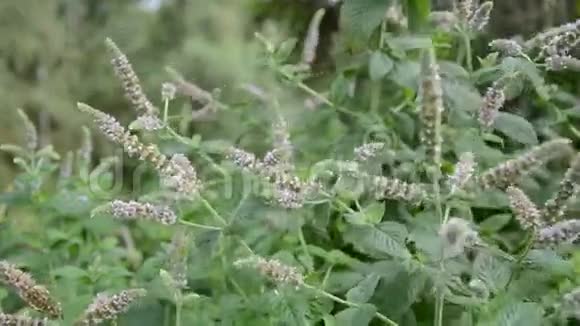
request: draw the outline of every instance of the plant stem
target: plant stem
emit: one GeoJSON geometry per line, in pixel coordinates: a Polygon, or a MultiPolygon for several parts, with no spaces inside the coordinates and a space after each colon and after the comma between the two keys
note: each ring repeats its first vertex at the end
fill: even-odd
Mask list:
{"type": "Polygon", "coordinates": [[[175,326],[181,326],[181,318],[182,304],[180,301],[182,300],[177,300],[176,304],[176,308],[175,317],[176,318],[175,322],[175,326]]]}
{"type": "Polygon", "coordinates": [[[203,229],[212,230],[222,230],[222,228],[214,226],[205,225],[187,221],[181,220],[179,220],[178,223],[185,225],[203,229]]]}
{"type": "Polygon", "coordinates": [[[163,121],[164,125],[167,125],[168,121],[168,113],[169,101],[170,100],[166,99],[164,101],[164,106],[163,121]]]}
{"type": "Polygon", "coordinates": [[[214,218],[222,224],[222,225],[227,226],[228,224],[224,218],[217,212],[205,198],[200,197],[201,202],[208,211],[210,211],[210,212],[214,218]]]}
{"type": "Polygon", "coordinates": [[[468,33],[464,31],[463,30],[462,35],[464,42],[466,54],[466,62],[468,70],[469,73],[473,72],[472,54],[471,41],[471,40],[468,33]]]}
{"type": "MultiPolygon", "coordinates": [[[[309,262],[313,262],[313,259],[309,252],[307,243],[306,243],[302,229],[302,227],[299,227],[298,230],[298,237],[305,255],[308,258],[309,262]]],[[[307,266],[310,268],[313,266],[307,266]]]]}
{"type": "MultiPolygon", "coordinates": [[[[334,301],[345,305],[351,307],[360,307],[360,305],[356,303],[345,300],[339,297],[325,291],[316,287],[306,284],[304,284],[305,287],[314,291],[334,301]]],[[[382,314],[376,311],[375,315],[377,318],[383,321],[388,325],[394,326],[398,326],[398,324],[382,314]]]]}

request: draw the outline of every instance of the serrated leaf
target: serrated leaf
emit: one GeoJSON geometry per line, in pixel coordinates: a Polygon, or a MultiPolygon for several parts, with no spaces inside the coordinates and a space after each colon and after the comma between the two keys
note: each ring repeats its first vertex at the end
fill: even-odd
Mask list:
{"type": "Polygon", "coordinates": [[[347,300],[356,303],[364,303],[368,302],[374,293],[380,279],[380,277],[376,274],[370,274],[353,288],[348,291],[346,295],[347,300]]]}
{"type": "Polygon", "coordinates": [[[404,51],[420,49],[429,49],[433,47],[432,41],[430,37],[420,36],[400,36],[398,37],[394,37],[388,40],[388,43],[391,48],[397,51],[404,51]]]}
{"type": "Polygon", "coordinates": [[[504,289],[509,281],[511,274],[510,266],[505,262],[495,257],[485,253],[480,253],[475,259],[473,268],[475,277],[476,277],[485,283],[490,291],[496,293],[504,289]]]}
{"type": "Polygon", "coordinates": [[[491,233],[496,232],[500,230],[508,224],[512,220],[512,215],[508,214],[495,214],[497,215],[490,216],[479,225],[480,231],[485,232],[491,233]]]}
{"type": "Polygon", "coordinates": [[[88,275],[86,271],[77,267],[73,266],[64,266],[55,269],[51,271],[52,275],[56,277],[61,277],[72,280],[77,279],[88,277],[88,275]]]}
{"type": "Polygon", "coordinates": [[[376,227],[370,226],[352,226],[344,233],[344,240],[353,245],[359,251],[374,257],[378,258],[397,257],[405,259],[410,259],[410,254],[404,244],[404,238],[406,235],[406,230],[403,225],[392,222],[388,222],[377,225],[376,227]]]}
{"type": "Polygon", "coordinates": [[[526,258],[532,265],[537,266],[544,270],[556,275],[565,276],[567,275],[572,276],[574,272],[574,266],[571,262],[566,260],[561,257],[555,252],[551,250],[531,250],[526,258]]]}
{"type": "Polygon", "coordinates": [[[380,51],[376,51],[370,56],[369,67],[369,73],[370,79],[374,81],[382,79],[385,76],[394,68],[394,64],[391,58],[384,53],[380,51]]]}
{"type": "Polygon", "coordinates": [[[521,58],[508,57],[503,60],[501,67],[507,74],[512,74],[516,72],[523,74],[533,85],[535,89],[539,96],[546,100],[550,98],[547,87],[538,69],[535,64],[525,59],[521,58]]]}
{"type": "Polygon", "coordinates": [[[345,214],[345,218],[349,223],[357,225],[370,224],[375,224],[379,223],[382,219],[384,214],[385,209],[385,205],[380,202],[374,202],[369,205],[365,207],[359,212],[349,213],[345,214]]]}
{"type": "Polygon", "coordinates": [[[343,28],[351,33],[354,38],[359,38],[366,42],[369,38],[374,30],[380,25],[391,2],[391,0],[346,0],[341,9],[341,20],[343,28]]]}
{"type": "Polygon", "coordinates": [[[522,325],[531,326],[540,326],[542,323],[542,307],[536,303],[526,302],[521,302],[517,303],[513,303],[507,306],[499,312],[497,316],[493,322],[485,325],[504,326],[518,326],[522,325]]]}
{"type": "Polygon", "coordinates": [[[342,311],[335,315],[336,322],[336,326],[364,326],[369,325],[374,316],[376,312],[376,307],[369,304],[365,304],[358,307],[348,308],[342,311]]]}
{"type": "Polygon", "coordinates": [[[530,145],[534,145],[538,144],[538,138],[536,133],[532,124],[522,117],[509,113],[500,111],[494,123],[494,128],[502,133],[508,137],[514,140],[523,144],[530,145]]]}

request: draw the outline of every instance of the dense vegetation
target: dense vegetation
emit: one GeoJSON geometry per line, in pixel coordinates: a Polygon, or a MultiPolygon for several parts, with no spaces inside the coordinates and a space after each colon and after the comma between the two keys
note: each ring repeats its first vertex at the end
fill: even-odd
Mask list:
{"type": "MultiPolygon", "coordinates": [[[[62,33],[62,43],[39,44],[16,33],[2,41],[14,45],[5,58],[20,58],[4,66],[12,82],[26,80],[8,99],[26,110],[16,110],[20,140],[11,131],[1,148],[11,159],[11,168],[18,171],[0,196],[0,325],[568,325],[580,318],[580,228],[578,194],[580,190],[579,118],[574,73],[580,70],[580,60],[573,57],[580,38],[580,21],[555,27],[527,38],[484,40],[494,2],[456,1],[450,11],[431,11],[430,1],[360,0],[320,1],[292,7],[249,1],[173,1],[157,9],[158,14],[124,25],[110,16],[143,15],[128,0],[104,5],[89,1],[48,1],[40,10],[58,12],[53,21],[77,27],[62,33]],[[75,53],[57,49],[74,43],[75,53]],[[141,60],[139,52],[160,54],[141,60]],[[124,103],[112,93],[125,94],[124,103]],[[40,112],[38,120],[26,112],[40,112]],[[20,51],[37,55],[22,58],[20,51]]],[[[14,1],[5,1],[0,8],[7,19],[20,12],[14,1]]]]}

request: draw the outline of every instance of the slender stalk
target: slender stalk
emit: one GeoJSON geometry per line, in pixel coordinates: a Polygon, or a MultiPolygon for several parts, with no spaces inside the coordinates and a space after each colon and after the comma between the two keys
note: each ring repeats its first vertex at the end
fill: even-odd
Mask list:
{"type": "MultiPolygon", "coordinates": [[[[356,303],[345,300],[339,297],[325,291],[316,287],[306,284],[303,286],[314,291],[334,301],[345,305],[351,307],[360,307],[360,305],[356,303]]],[[[398,326],[398,324],[379,312],[376,312],[375,315],[376,317],[384,322],[388,325],[394,326],[398,326]]]]}
{"type": "Polygon", "coordinates": [[[298,230],[298,236],[303,250],[306,257],[308,258],[309,262],[313,262],[313,259],[309,252],[307,243],[306,243],[302,229],[302,227],[299,227],[298,230]]]}
{"type": "Polygon", "coordinates": [[[466,62],[468,70],[469,73],[473,72],[472,53],[471,40],[469,34],[463,30],[462,34],[462,38],[463,37],[466,55],[466,62]]]}
{"type": "Polygon", "coordinates": [[[164,108],[163,121],[164,125],[167,125],[168,121],[168,113],[169,101],[170,100],[166,99],[164,101],[164,108]]]}
{"type": "Polygon", "coordinates": [[[181,319],[182,305],[181,300],[177,300],[176,304],[176,308],[175,317],[176,318],[175,322],[175,326],[181,326],[181,319]]]}
{"type": "Polygon", "coordinates": [[[199,224],[192,222],[181,220],[179,220],[178,223],[185,225],[202,229],[213,230],[222,230],[222,228],[214,226],[199,224]]]}
{"type": "Polygon", "coordinates": [[[213,217],[223,225],[225,226],[228,225],[228,224],[224,218],[217,212],[205,198],[200,198],[201,202],[204,206],[211,214],[213,217]]]}

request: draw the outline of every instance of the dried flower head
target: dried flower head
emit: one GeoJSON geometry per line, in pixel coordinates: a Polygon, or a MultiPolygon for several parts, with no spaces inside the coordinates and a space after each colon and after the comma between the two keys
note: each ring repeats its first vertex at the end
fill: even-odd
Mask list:
{"type": "Polygon", "coordinates": [[[134,121],[130,124],[130,129],[135,130],[140,130],[153,131],[162,129],[164,127],[164,123],[157,116],[151,115],[141,115],[134,121]]]}
{"type": "Polygon", "coordinates": [[[458,23],[458,18],[455,13],[448,11],[437,11],[430,13],[429,18],[430,23],[434,26],[445,31],[449,31],[458,23]]]}
{"type": "Polygon", "coordinates": [[[123,146],[125,152],[131,157],[136,157],[143,161],[151,163],[157,170],[161,170],[166,163],[167,159],[165,155],[161,154],[157,146],[150,144],[144,144],[140,142],[137,136],[131,134],[113,117],[101,111],[95,109],[83,103],[78,103],[78,107],[80,111],[89,114],[94,120],[96,125],[105,136],[111,141],[122,146],[123,146]]]}
{"type": "Polygon", "coordinates": [[[175,97],[177,90],[175,84],[174,84],[170,82],[164,82],[162,85],[161,89],[161,93],[163,101],[172,101],[175,97]]]}
{"type": "Polygon", "coordinates": [[[551,160],[564,156],[570,152],[570,140],[566,139],[556,139],[542,144],[533,148],[527,152],[517,157],[504,162],[484,172],[479,178],[479,183],[485,188],[495,187],[503,189],[513,184],[520,178],[530,173],[536,168],[551,160]]]}
{"type": "Polygon", "coordinates": [[[238,167],[252,171],[256,166],[257,160],[256,156],[252,153],[236,148],[230,148],[227,152],[226,157],[231,161],[238,167]]]}
{"type": "Polygon", "coordinates": [[[373,142],[371,143],[367,143],[355,148],[354,153],[357,161],[364,162],[369,160],[377,156],[385,147],[385,143],[379,142],[373,142]]]}
{"type": "Polygon", "coordinates": [[[548,227],[543,228],[539,230],[537,236],[536,243],[538,247],[549,247],[556,246],[560,244],[569,243],[569,244],[574,243],[580,239],[580,220],[575,219],[573,220],[568,220],[560,222],[548,227]]]}
{"type": "Polygon", "coordinates": [[[540,57],[557,56],[565,56],[575,47],[580,43],[580,30],[573,30],[571,31],[567,31],[555,36],[550,39],[544,44],[542,44],[541,52],[540,53],[540,57]]]}
{"type": "Polygon", "coordinates": [[[72,151],[68,151],[64,159],[61,163],[60,168],[59,177],[61,181],[70,178],[72,174],[74,159],[74,155],[72,151]]]}
{"type": "Polygon", "coordinates": [[[540,212],[535,205],[521,189],[513,186],[509,186],[506,191],[509,199],[510,206],[516,218],[523,229],[535,229],[543,226],[543,221],[541,220],[541,216],[540,212]]]}
{"type": "Polygon", "coordinates": [[[468,23],[469,30],[472,32],[482,32],[489,22],[492,9],[493,9],[493,1],[487,1],[482,4],[474,11],[469,20],[468,23]]]}
{"type": "Polygon", "coordinates": [[[234,265],[239,268],[246,267],[250,267],[255,269],[263,276],[267,278],[277,285],[289,285],[297,287],[301,286],[304,282],[304,276],[296,268],[284,264],[278,260],[274,259],[267,259],[257,256],[251,256],[246,258],[240,259],[234,262],[234,265]]]}
{"type": "Polygon", "coordinates": [[[580,60],[575,58],[568,55],[552,55],[545,59],[546,69],[552,71],[561,71],[565,70],[580,71],[580,60]]]}
{"type": "Polygon", "coordinates": [[[191,238],[190,234],[185,229],[179,229],[174,234],[167,251],[167,260],[168,270],[174,283],[173,286],[179,289],[185,289],[187,286],[187,275],[188,265],[189,245],[191,238]]]}
{"type": "Polygon", "coordinates": [[[277,122],[273,124],[272,128],[273,132],[273,152],[275,152],[279,160],[279,164],[284,164],[286,168],[293,169],[293,146],[290,139],[290,135],[287,121],[280,117],[277,122]]]}
{"type": "Polygon", "coordinates": [[[547,45],[550,41],[552,39],[558,36],[567,34],[568,33],[574,33],[578,32],[580,25],[580,19],[575,22],[569,23],[559,26],[550,29],[544,32],[538,34],[526,42],[525,46],[529,49],[537,47],[543,47],[547,45]]]}
{"type": "Polygon", "coordinates": [[[546,202],[542,211],[542,217],[544,220],[552,223],[561,218],[565,212],[571,199],[577,195],[580,190],[580,154],[577,154],[573,160],[563,179],[560,184],[558,191],[553,196],[553,197],[546,202]]]}
{"type": "Polygon", "coordinates": [[[408,183],[398,179],[384,177],[382,176],[376,176],[371,179],[372,187],[375,193],[375,198],[378,200],[383,199],[400,200],[412,203],[419,203],[427,198],[427,194],[421,185],[408,183]]]}
{"type": "Polygon", "coordinates": [[[89,128],[83,125],[82,130],[83,135],[82,138],[82,143],[80,148],[78,151],[78,157],[83,163],[84,164],[88,166],[90,164],[93,152],[93,147],[94,149],[92,138],[92,136],[89,128]]]}
{"type": "Polygon", "coordinates": [[[157,115],[158,109],[149,101],[142,88],[139,79],[127,57],[113,41],[108,37],[105,42],[105,43],[112,56],[111,63],[114,69],[115,73],[122,83],[126,98],[130,101],[139,115],[157,115]]]}
{"type": "Polygon", "coordinates": [[[562,307],[568,315],[580,320],[580,287],[578,287],[565,294],[562,298],[562,307]]]}
{"type": "Polygon", "coordinates": [[[442,241],[443,247],[443,255],[448,258],[462,254],[466,248],[475,245],[478,240],[477,232],[473,230],[468,222],[460,218],[452,217],[444,224],[440,226],[439,235],[442,241]]]}
{"type": "Polygon", "coordinates": [[[16,289],[18,294],[29,306],[38,311],[45,313],[52,318],[60,318],[62,314],[62,310],[60,304],[50,296],[49,291],[43,285],[38,285],[31,275],[19,269],[14,265],[5,261],[0,261],[0,280],[16,289]]]}
{"type": "Polygon", "coordinates": [[[436,61],[434,51],[430,50],[423,55],[422,64],[422,83],[421,85],[422,107],[420,116],[422,125],[421,134],[421,140],[426,149],[427,155],[434,165],[440,166],[441,158],[441,147],[442,141],[441,130],[442,114],[444,110],[443,101],[443,93],[439,71],[439,67],[436,61]]]}
{"type": "Polygon", "coordinates": [[[93,216],[100,213],[107,213],[120,220],[135,220],[140,219],[154,221],[166,225],[176,224],[177,217],[175,214],[169,207],[160,205],[154,205],[150,203],[143,203],[135,201],[130,201],[126,202],[119,200],[115,200],[95,209],[91,215],[93,216]]]}
{"type": "Polygon", "coordinates": [[[516,57],[522,54],[523,52],[522,46],[514,40],[506,39],[497,39],[490,42],[489,45],[493,50],[497,51],[506,56],[516,57]]]}
{"type": "Polygon", "coordinates": [[[26,144],[26,148],[31,152],[35,152],[39,145],[38,133],[36,128],[34,124],[29,117],[22,109],[18,109],[17,112],[20,119],[23,125],[24,129],[25,138],[26,144]]]}
{"type": "Polygon", "coordinates": [[[187,157],[182,154],[174,154],[164,167],[162,168],[160,173],[163,185],[177,193],[186,197],[191,197],[198,194],[202,187],[201,181],[198,178],[196,171],[187,157]]]}
{"type": "Polygon", "coordinates": [[[479,111],[479,122],[482,127],[486,128],[490,128],[496,120],[499,111],[504,105],[506,100],[503,86],[496,82],[490,87],[488,89],[483,99],[482,105],[479,111]]]}
{"type": "Polygon", "coordinates": [[[101,293],[96,296],[94,300],[85,311],[82,317],[77,321],[76,325],[81,326],[88,326],[97,325],[109,320],[115,320],[119,315],[128,311],[132,303],[138,299],[144,297],[147,292],[143,289],[127,289],[129,290],[124,290],[117,294],[111,295],[105,293],[101,293]]]}
{"type": "Polygon", "coordinates": [[[473,0],[458,0],[454,1],[454,11],[455,15],[459,18],[460,22],[464,25],[466,25],[470,18],[473,14],[476,6],[476,3],[473,2],[473,0]]]}
{"type": "Polygon", "coordinates": [[[477,164],[474,160],[474,155],[470,152],[465,152],[460,155],[459,160],[455,167],[454,173],[449,176],[450,192],[453,193],[463,188],[471,178],[475,170],[477,164]]]}
{"type": "Polygon", "coordinates": [[[316,53],[319,42],[320,36],[320,25],[324,16],[327,11],[323,8],[316,11],[310,22],[307,34],[304,40],[304,45],[302,55],[302,62],[306,64],[311,65],[315,61],[316,57],[316,53]]]}
{"type": "Polygon", "coordinates": [[[27,316],[16,315],[0,313],[0,326],[48,326],[48,319],[44,318],[43,319],[27,317],[27,316]]]}
{"type": "Polygon", "coordinates": [[[171,68],[166,68],[167,72],[172,78],[172,82],[176,89],[176,92],[181,95],[190,97],[193,101],[198,102],[203,104],[207,104],[211,103],[215,101],[211,93],[205,90],[191,82],[186,80],[180,73],[175,70],[171,68]]]}

